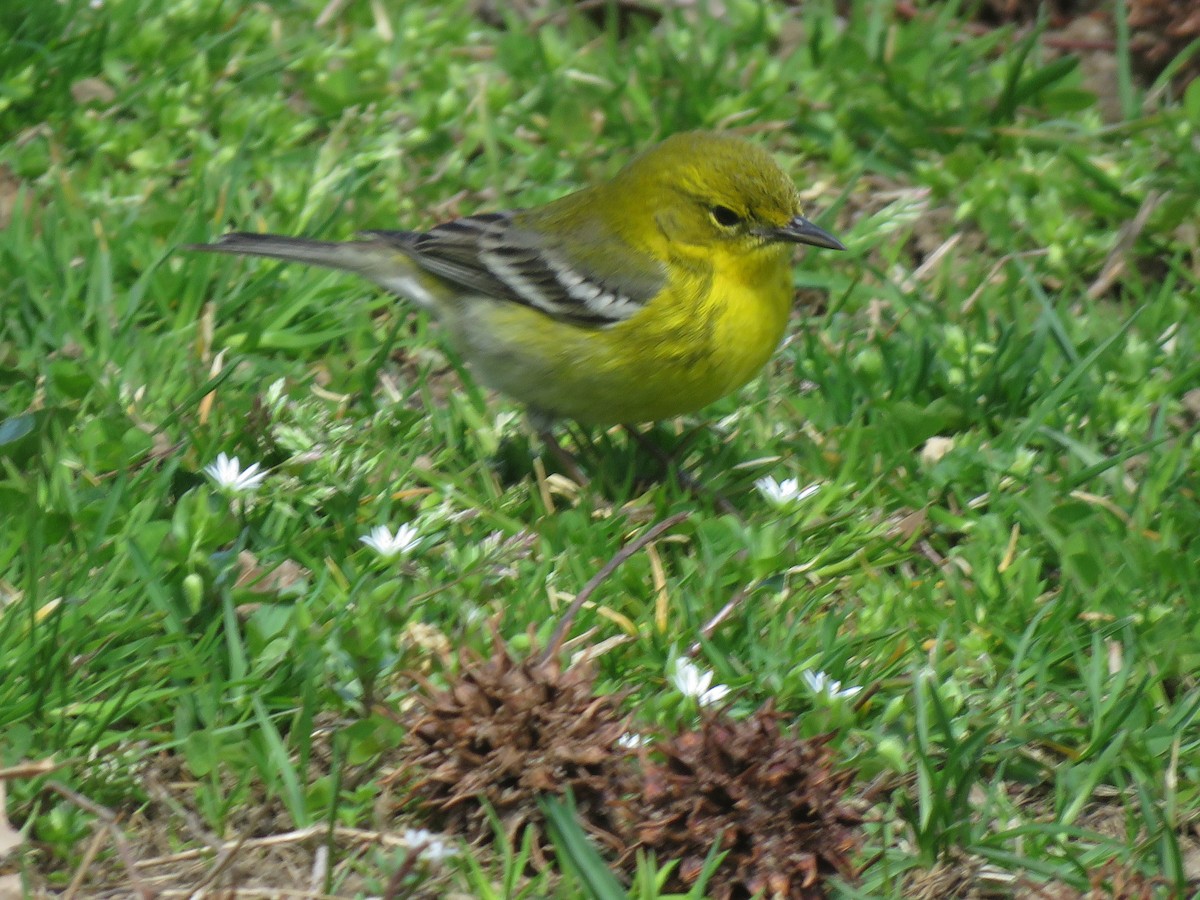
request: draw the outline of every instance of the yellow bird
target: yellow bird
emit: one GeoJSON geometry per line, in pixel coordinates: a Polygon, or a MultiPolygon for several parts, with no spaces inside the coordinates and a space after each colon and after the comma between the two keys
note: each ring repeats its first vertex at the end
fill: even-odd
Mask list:
{"type": "Polygon", "coordinates": [[[638,155],[610,180],[536,208],[475,215],[449,221],[426,231],[368,231],[352,242],[328,242],[268,234],[232,233],[190,249],[276,258],[354,272],[437,315],[455,348],[483,383],[524,404],[541,427],[560,417],[597,425],[645,423],[692,412],[743,386],[761,370],[783,338],[793,297],[790,246],[797,243],[842,251],[841,242],[803,216],[796,186],[766,151],[738,137],[695,131],[676,135],[638,155]]]}

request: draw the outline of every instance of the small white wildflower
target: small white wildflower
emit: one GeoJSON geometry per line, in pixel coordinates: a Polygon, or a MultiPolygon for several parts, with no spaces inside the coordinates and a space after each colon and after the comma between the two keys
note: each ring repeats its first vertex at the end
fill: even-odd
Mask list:
{"type": "Polygon", "coordinates": [[[719,702],[730,692],[730,688],[724,685],[718,684],[710,687],[713,677],[713,673],[698,667],[686,659],[681,658],[676,661],[671,677],[672,682],[678,691],[686,696],[695,698],[700,705],[709,705],[719,702]]]}
{"type": "Polygon", "coordinates": [[[254,463],[243,471],[238,457],[229,457],[224,453],[220,453],[215,462],[208,465],[203,471],[216,482],[221,489],[237,493],[244,493],[256,490],[261,484],[267,473],[261,470],[259,463],[254,463]]]}
{"type": "Polygon", "coordinates": [[[411,525],[402,525],[394,533],[386,526],[381,525],[374,528],[366,535],[361,536],[360,540],[375,551],[381,558],[388,559],[410,552],[420,543],[418,527],[411,525]]]}
{"type": "Polygon", "coordinates": [[[627,732],[619,737],[616,742],[617,746],[626,749],[637,749],[646,745],[650,742],[650,738],[645,735],[632,732],[627,732]]]}
{"type": "Polygon", "coordinates": [[[852,686],[842,689],[840,681],[831,678],[827,673],[820,671],[805,670],[802,674],[802,678],[811,691],[815,694],[823,694],[832,699],[837,698],[849,699],[861,692],[862,688],[858,686],[852,686]]]}
{"type": "Polygon", "coordinates": [[[809,498],[820,490],[820,483],[811,483],[801,488],[798,479],[790,478],[780,482],[772,477],[768,476],[756,480],[755,485],[759,492],[769,503],[778,508],[791,506],[799,503],[809,498]]]}
{"type": "Polygon", "coordinates": [[[429,862],[440,862],[447,858],[457,855],[458,849],[442,836],[425,829],[405,829],[402,838],[409,850],[418,849],[420,859],[429,862]]]}

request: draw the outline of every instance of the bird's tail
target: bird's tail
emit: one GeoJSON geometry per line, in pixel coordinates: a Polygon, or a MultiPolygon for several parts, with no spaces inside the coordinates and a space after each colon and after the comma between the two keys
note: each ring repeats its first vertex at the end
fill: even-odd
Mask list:
{"type": "Polygon", "coordinates": [[[365,274],[380,261],[380,246],[374,242],[330,242],[280,235],[236,232],[225,234],[214,243],[185,245],[188,250],[273,258],[365,274]]]}
{"type": "Polygon", "coordinates": [[[444,293],[436,278],[422,271],[399,241],[378,238],[344,242],[329,242],[271,234],[229,233],[210,244],[187,244],[186,249],[200,251],[265,257],[348,271],[369,279],[384,288],[427,308],[437,310],[444,293]]]}

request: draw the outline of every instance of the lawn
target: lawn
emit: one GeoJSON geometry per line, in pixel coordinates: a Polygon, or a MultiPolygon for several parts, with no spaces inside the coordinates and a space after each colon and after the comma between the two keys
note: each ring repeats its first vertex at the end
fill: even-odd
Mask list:
{"type": "Polygon", "coordinates": [[[16,1],[0,19],[0,896],[365,896],[568,897],[745,896],[775,875],[785,897],[1190,897],[1200,890],[1200,92],[1194,43],[1165,69],[1146,69],[1136,28],[1051,19],[1000,25],[956,2],[604,4],[162,0],[16,1]],[[623,430],[561,429],[589,482],[572,481],[531,433],[516,406],[478,386],[427,317],[349,275],[181,250],[232,229],[347,239],[358,229],[424,228],[461,214],[539,204],[607,176],[653,141],[693,127],[733,131],[766,146],[794,178],[813,217],[849,249],[797,253],[795,315],[784,344],[759,379],[687,420],[657,423],[640,443],[623,430]],[[603,757],[566,800],[505,796],[487,779],[497,761],[419,745],[420,717],[500,733],[528,772],[531,725],[509,707],[545,687],[547,729],[603,757]],[[678,805],[729,776],[748,799],[666,838],[623,805],[674,759],[678,805]],[[264,477],[238,486],[211,474],[221,453],[264,477]],[[807,838],[776,829],[803,783],[807,838]],[[634,830],[592,844],[599,810],[634,830]],[[770,756],[798,780],[768,783],[753,764],[770,756]],[[467,709],[469,690],[488,695],[499,724],[467,709]],[[463,784],[465,800],[450,813],[434,803],[463,784]],[[688,666],[710,692],[680,690],[688,666]],[[429,780],[440,757],[451,767],[449,784],[429,780]],[[704,856],[723,827],[728,853],[704,856]],[[782,843],[808,861],[770,855],[782,843]]]}

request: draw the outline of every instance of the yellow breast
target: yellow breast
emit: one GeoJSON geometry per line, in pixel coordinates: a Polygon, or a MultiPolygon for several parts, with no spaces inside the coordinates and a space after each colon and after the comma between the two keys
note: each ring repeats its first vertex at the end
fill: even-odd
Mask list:
{"type": "Polygon", "coordinates": [[[635,315],[610,328],[592,329],[561,322],[521,305],[475,297],[444,318],[458,349],[483,382],[541,413],[601,425],[647,422],[693,412],[742,386],[760,371],[780,342],[786,326],[793,292],[786,247],[769,247],[750,257],[710,256],[704,271],[679,267],[666,289],[635,315]]]}

